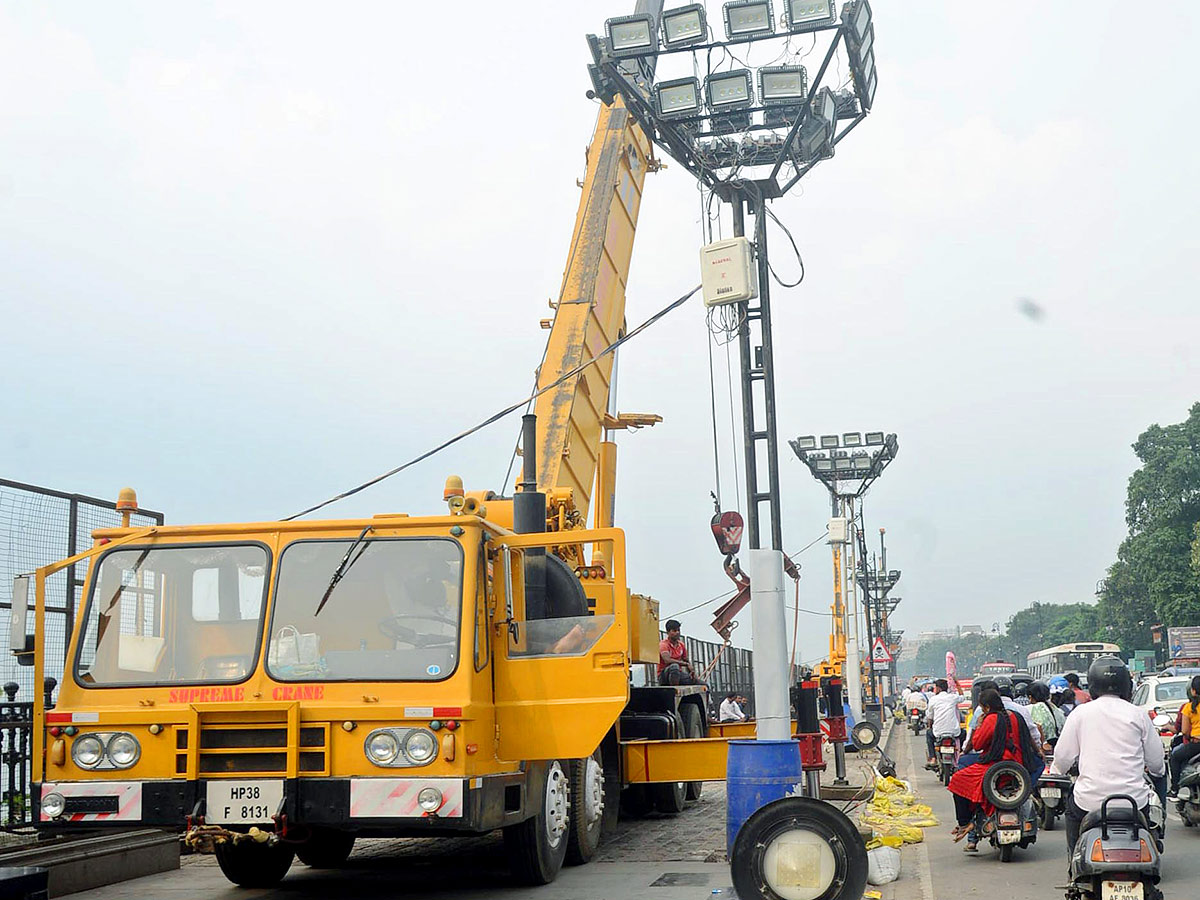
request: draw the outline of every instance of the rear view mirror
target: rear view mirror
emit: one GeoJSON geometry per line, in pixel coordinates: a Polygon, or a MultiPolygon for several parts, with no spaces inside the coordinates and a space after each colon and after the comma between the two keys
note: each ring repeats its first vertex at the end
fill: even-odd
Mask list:
{"type": "Polygon", "coordinates": [[[1168,715],[1159,713],[1153,720],[1154,727],[1163,728],[1169,726],[1172,722],[1171,718],[1168,715]]]}
{"type": "Polygon", "coordinates": [[[9,624],[9,646],[12,653],[17,656],[17,662],[21,665],[33,665],[33,635],[26,634],[29,597],[29,576],[19,576],[14,579],[9,624]]]}

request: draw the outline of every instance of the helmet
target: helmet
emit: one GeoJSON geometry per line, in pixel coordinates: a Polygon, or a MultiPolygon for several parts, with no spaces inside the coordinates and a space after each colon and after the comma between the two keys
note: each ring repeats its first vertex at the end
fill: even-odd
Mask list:
{"type": "Polygon", "coordinates": [[[1051,694],[1064,693],[1069,689],[1069,684],[1063,676],[1057,675],[1051,678],[1048,685],[1051,694]]]}
{"type": "Polygon", "coordinates": [[[1125,663],[1115,656],[1101,656],[1094,660],[1088,670],[1088,689],[1093,699],[1108,694],[1116,695],[1127,701],[1131,698],[1133,688],[1131,675],[1125,663]]]}
{"type": "Polygon", "coordinates": [[[1021,697],[1026,696],[1029,692],[1029,683],[1021,681],[1015,684],[1014,691],[1015,697],[1021,697]]]}
{"type": "Polygon", "coordinates": [[[1014,682],[1008,675],[997,675],[994,680],[997,686],[998,691],[1002,697],[1006,697],[1012,699],[1014,695],[1014,682]]]}

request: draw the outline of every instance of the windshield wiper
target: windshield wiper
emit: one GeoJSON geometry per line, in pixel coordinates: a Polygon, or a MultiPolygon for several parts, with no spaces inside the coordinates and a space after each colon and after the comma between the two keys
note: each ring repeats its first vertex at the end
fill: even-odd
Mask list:
{"type": "Polygon", "coordinates": [[[372,530],[372,526],[366,526],[355,541],[350,546],[335,570],[319,604],[314,613],[314,618],[320,614],[337,585],[349,569],[361,556],[366,549],[369,542],[365,542],[366,535],[372,530]],[[358,553],[351,558],[354,551],[362,545],[358,553]]]}

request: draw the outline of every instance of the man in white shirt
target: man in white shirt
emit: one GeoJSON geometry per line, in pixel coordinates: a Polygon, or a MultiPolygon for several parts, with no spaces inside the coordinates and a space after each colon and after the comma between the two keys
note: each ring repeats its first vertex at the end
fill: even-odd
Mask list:
{"type": "Polygon", "coordinates": [[[934,681],[934,692],[927,705],[925,715],[928,765],[936,765],[935,746],[937,740],[946,737],[957,737],[961,728],[958,710],[958,696],[949,692],[948,681],[943,678],[934,681]]]}
{"type": "Polygon", "coordinates": [[[732,722],[745,721],[746,717],[737,701],[738,697],[737,693],[731,693],[721,703],[719,709],[718,718],[720,722],[732,722]]]}
{"type": "Polygon", "coordinates": [[[1056,746],[1051,772],[1064,775],[1077,763],[1079,773],[1066,811],[1066,826],[1069,858],[1078,839],[1081,821],[1087,812],[1099,810],[1104,800],[1117,793],[1131,796],[1144,813],[1149,802],[1151,787],[1145,782],[1144,769],[1160,781],[1165,775],[1165,760],[1162,743],[1145,711],[1129,702],[1132,692],[1132,680],[1126,665],[1115,657],[1098,657],[1089,669],[1087,682],[1095,700],[1079,706],[1067,717],[1056,746]]]}

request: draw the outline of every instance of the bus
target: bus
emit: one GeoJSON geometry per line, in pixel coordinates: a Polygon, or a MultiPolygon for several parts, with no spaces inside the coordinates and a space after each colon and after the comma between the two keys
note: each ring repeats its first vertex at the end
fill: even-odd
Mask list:
{"type": "Polygon", "coordinates": [[[1009,675],[1018,670],[1015,663],[998,660],[990,662],[985,662],[979,668],[979,676],[994,677],[998,675],[1009,675]]]}
{"type": "Polygon", "coordinates": [[[1098,642],[1082,642],[1059,645],[1028,654],[1027,669],[1037,680],[1046,680],[1052,676],[1075,672],[1080,675],[1081,684],[1086,685],[1086,676],[1088,668],[1095,659],[1101,656],[1114,656],[1119,654],[1120,648],[1117,644],[1098,642]]]}

